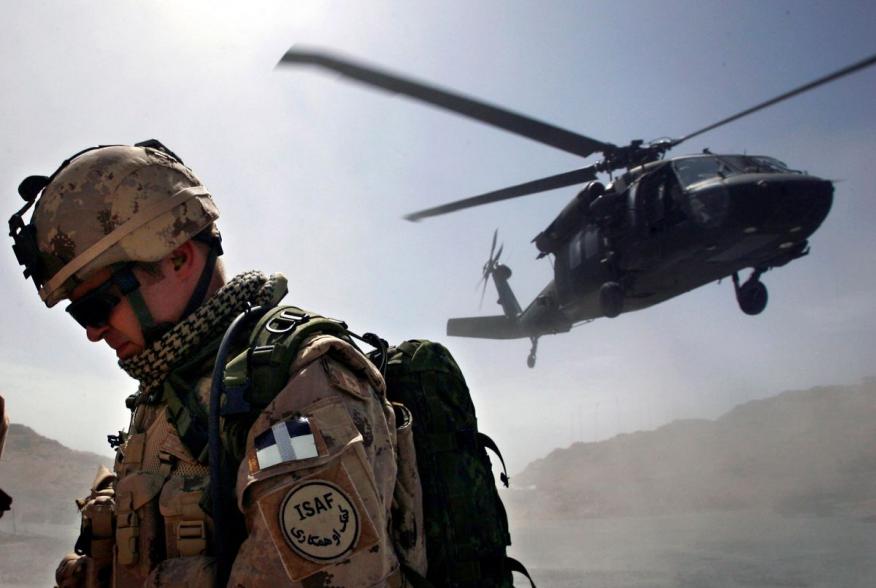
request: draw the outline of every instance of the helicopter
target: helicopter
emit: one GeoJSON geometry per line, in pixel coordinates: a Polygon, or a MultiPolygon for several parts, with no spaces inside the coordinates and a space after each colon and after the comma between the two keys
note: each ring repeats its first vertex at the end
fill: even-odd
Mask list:
{"type": "Polygon", "coordinates": [[[747,315],[759,315],[767,306],[768,292],[760,276],[810,253],[808,240],[829,214],[833,197],[833,182],[791,168],[774,157],[743,154],[719,154],[704,150],[702,154],[664,157],[669,150],[694,137],[876,63],[876,54],[677,139],[635,140],[624,146],[603,142],[485,102],[322,51],[292,47],[281,59],[278,65],[313,65],[363,83],[407,96],[582,157],[600,153],[602,159],[586,167],[497,190],[411,213],[403,217],[412,222],[472,207],[575,185],[584,185],[545,229],[532,240],[540,257],[552,256],[554,277],[525,309],[521,307],[510,286],[511,269],[500,261],[501,251],[494,231],[490,253],[482,271],[483,287],[492,278],[503,314],[448,319],[447,335],[491,339],[530,338],[531,346],[526,365],[535,367],[539,337],[568,332],[574,327],[601,317],[615,318],[621,314],[644,309],[704,285],[731,277],[739,309],[747,315]],[[739,272],[751,269],[744,282],[739,272]],[[598,180],[599,173],[609,176],[606,182],[598,180]]]}

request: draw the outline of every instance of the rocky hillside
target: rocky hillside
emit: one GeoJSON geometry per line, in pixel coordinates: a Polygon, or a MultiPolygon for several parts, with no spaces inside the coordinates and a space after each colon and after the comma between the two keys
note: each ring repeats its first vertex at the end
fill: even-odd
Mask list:
{"type": "Polygon", "coordinates": [[[679,420],[653,431],[625,434],[599,443],[577,443],[532,463],[512,481],[512,490],[503,494],[515,521],[589,517],[640,515],[748,508],[767,508],[786,513],[827,514],[838,509],[852,509],[864,516],[876,516],[876,379],[870,379],[861,385],[850,387],[823,387],[783,393],[777,396],[740,405],[717,420],[679,420]]]}
{"type": "Polygon", "coordinates": [[[1,521],[3,530],[11,527],[11,522],[6,519],[14,514],[16,524],[26,529],[41,525],[78,525],[78,513],[73,500],[87,495],[100,463],[111,467],[111,459],[92,453],[72,450],[55,441],[42,436],[26,426],[11,423],[0,465],[0,487],[13,497],[13,513],[7,513],[1,521]]]}

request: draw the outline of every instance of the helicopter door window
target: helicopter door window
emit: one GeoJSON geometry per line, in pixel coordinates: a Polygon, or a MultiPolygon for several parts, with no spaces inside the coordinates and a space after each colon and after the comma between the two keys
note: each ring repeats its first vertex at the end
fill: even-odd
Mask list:
{"type": "Polygon", "coordinates": [[[568,263],[569,269],[574,269],[580,266],[583,261],[601,257],[601,238],[599,229],[595,227],[590,227],[578,232],[570,241],[568,247],[568,263]]]}
{"type": "Polygon", "coordinates": [[[683,198],[682,191],[677,180],[671,174],[667,174],[666,180],[662,186],[666,216],[666,226],[672,226],[686,219],[683,207],[683,198]]]}
{"type": "Polygon", "coordinates": [[[665,184],[665,176],[662,170],[649,177],[643,179],[640,189],[643,195],[644,199],[645,212],[648,224],[652,231],[656,231],[663,228],[663,221],[665,217],[665,199],[666,195],[665,184]]]}
{"type": "Polygon", "coordinates": [[[585,230],[583,242],[585,257],[589,260],[600,255],[601,258],[600,245],[601,238],[600,240],[599,228],[592,227],[585,230]]]}
{"type": "Polygon", "coordinates": [[[584,232],[578,232],[569,244],[569,268],[574,269],[580,265],[582,258],[582,251],[584,244],[584,232]]]}
{"type": "Polygon", "coordinates": [[[667,196],[667,190],[665,182],[661,182],[657,187],[655,195],[651,200],[651,205],[649,213],[652,227],[655,231],[664,228],[664,222],[666,214],[667,196]]]}

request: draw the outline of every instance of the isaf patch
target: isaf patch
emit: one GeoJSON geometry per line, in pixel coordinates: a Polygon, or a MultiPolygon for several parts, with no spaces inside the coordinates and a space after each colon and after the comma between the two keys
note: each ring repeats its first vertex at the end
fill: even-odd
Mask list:
{"type": "MultiPolygon", "coordinates": [[[[348,561],[364,565],[373,565],[372,549],[379,546],[384,523],[377,527],[366,504],[371,503],[377,510],[383,506],[375,495],[373,483],[366,468],[364,451],[345,451],[328,463],[311,467],[314,461],[300,462],[301,468],[290,472],[283,466],[267,470],[268,475],[261,475],[264,484],[253,485],[249,495],[255,502],[259,515],[253,522],[266,530],[290,580],[294,583],[319,573],[330,566],[341,565],[348,561]],[[313,472],[305,478],[298,477],[305,472],[313,472]]],[[[314,429],[317,445],[321,453],[325,452],[320,429],[314,429]]]]}
{"type": "Polygon", "coordinates": [[[352,501],[339,486],[323,480],[314,480],[295,487],[284,498],[279,511],[280,525],[287,544],[299,555],[311,561],[322,563],[336,561],[349,555],[356,546],[360,533],[360,517],[352,501]]]}

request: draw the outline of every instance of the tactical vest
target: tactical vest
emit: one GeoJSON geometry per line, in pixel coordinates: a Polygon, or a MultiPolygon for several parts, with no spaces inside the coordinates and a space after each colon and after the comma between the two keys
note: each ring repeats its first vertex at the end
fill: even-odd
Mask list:
{"type": "MultiPolygon", "coordinates": [[[[140,586],[213,585],[215,569],[213,558],[217,551],[213,506],[209,500],[210,473],[205,463],[208,450],[207,412],[211,370],[220,341],[210,342],[166,378],[156,403],[138,406],[129,434],[119,435],[122,442],[116,457],[114,492],[109,473],[97,479],[90,498],[82,502],[83,526],[76,553],[86,556],[85,586],[140,586]]],[[[287,329],[289,307],[276,309],[253,329],[250,337],[234,345],[238,352],[224,370],[225,391],[221,433],[223,464],[227,478],[219,485],[224,494],[223,522],[230,528],[231,558],[247,535],[234,491],[236,473],[247,448],[247,435],[258,416],[290,379],[290,368],[304,343],[328,332],[349,338],[333,326],[341,323],[309,315],[312,320],[306,329],[287,329]]],[[[393,543],[404,534],[407,547],[397,549],[400,563],[422,569],[415,552],[423,550],[423,540],[410,542],[410,530],[423,523],[409,518],[421,502],[415,468],[396,472],[394,452],[384,453],[392,463],[392,480],[415,481],[416,493],[408,495],[403,488],[390,495],[399,509],[393,543]]],[[[397,451],[412,455],[411,419],[403,407],[396,407],[397,451]]],[[[400,573],[386,579],[389,586],[401,586],[400,573]]],[[[345,373],[342,369],[333,371],[343,388],[345,373]]],[[[374,369],[359,353],[362,362],[374,369]]],[[[283,584],[283,576],[274,579],[283,584]]]]}
{"type": "MultiPolygon", "coordinates": [[[[210,480],[209,469],[205,464],[207,447],[206,408],[210,385],[209,375],[218,345],[218,339],[206,344],[195,354],[173,370],[164,381],[159,402],[141,405],[136,408],[131,427],[118,451],[115,466],[115,555],[112,570],[115,586],[142,585],[156,567],[165,562],[165,582],[175,576],[188,582],[210,585],[212,581],[212,535],[213,525],[208,497],[210,480]]],[[[237,529],[243,528],[238,518],[237,529]]]]}

